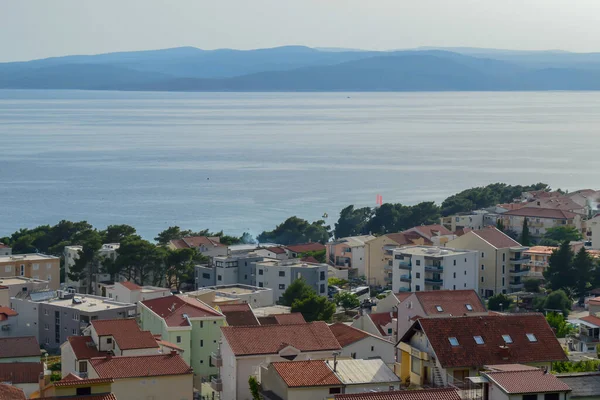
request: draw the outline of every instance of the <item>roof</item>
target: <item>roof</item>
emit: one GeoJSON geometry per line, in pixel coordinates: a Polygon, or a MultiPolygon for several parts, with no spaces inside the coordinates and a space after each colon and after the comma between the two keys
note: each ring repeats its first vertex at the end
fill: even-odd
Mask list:
{"type": "Polygon", "coordinates": [[[598,327],[600,327],[600,318],[593,315],[589,315],[578,319],[587,322],[594,325],[598,327]]]}
{"type": "Polygon", "coordinates": [[[100,378],[112,378],[117,379],[122,378],[175,375],[192,374],[192,370],[180,356],[176,354],[161,354],[157,355],[129,356],[94,358],[89,361],[92,366],[100,378]]]}
{"type": "Polygon", "coordinates": [[[456,316],[460,316],[466,314],[487,312],[486,308],[481,299],[474,290],[441,290],[437,291],[429,291],[415,292],[414,294],[421,305],[427,316],[449,314],[456,316]],[[467,305],[471,306],[472,310],[467,309],[467,305]],[[438,311],[437,307],[441,307],[442,311],[438,311]]]}
{"type": "Polygon", "coordinates": [[[300,324],[305,324],[306,322],[302,314],[298,312],[294,313],[284,314],[278,314],[272,315],[275,319],[279,325],[300,324]]]}
{"type": "Polygon", "coordinates": [[[409,390],[373,392],[350,394],[340,394],[334,396],[335,400],[461,400],[457,390],[450,388],[442,388],[438,389],[409,390]]]}
{"type": "Polygon", "coordinates": [[[570,391],[570,387],[565,383],[561,381],[551,374],[540,369],[535,370],[521,371],[484,372],[484,374],[490,380],[500,387],[505,393],[510,394],[538,393],[551,392],[557,392],[570,391]]]}
{"type": "MultiPolygon", "coordinates": [[[[312,256],[308,256],[310,257],[302,257],[300,260],[304,262],[317,264],[320,262],[317,259],[312,256]]],[[[340,267],[342,266],[338,266],[336,267],[340,267]]]]}
{"type": "Polygon", "coordinates": [[[397,299],[400,303],[401,302],[407,299],[413,293],[409,292],[401,292],[399,293],[395,293],[393,294],[397,299]]]}
{"type": "Polygon", "coordinates": [[[285,246],[289,251],[296,253],[301,253],[317,251],[323,251],[325,250],[325,246],[320,243],[316,242],[311,243],[297,244],[285,246]]]}
{"type": "Polygon", "coordinates": [[[275,354],[287,346],[292,346],[303,352],[337,350],[341,348],[337,340],[325,322],[320,321],[305,324],[283,325],[276,325],[241,327],[221,327],[223,335],[232,349],[234,354],[238,356],[261,354],[275,354]]]}
{"type": "Polygon", "coordinates": [[[272,246],[274,247],[266,247],[265,249],[275,254],[282,254],[286,253],[285,249],[282,247],[276,246],[272,246]]]}
{"type": "Polygon", "coordinates": [[[322,360],[310,360],[307,361],[273,362],[272,366],[284,381],[288,387],[326,386],[338,386],[343,384],[328,365],[322,360]]]}
{"type": "Polygon", "coordinates": [[[54,382],[54,386],[59,387],[66,387],[88,385],[102,384],[113,383],[115,379],[109,378],[102,378],[84,379],[71,373],[59,381],[54,382]]]}
{"type": "Polygon", "coordinates": [[[0,248],[9,248],[11,247],[1,242],[0,243],[0,248]]]}
{"type": "Polygon", "coordinates": [[[200,247],[203,245],[206,247],[224,247],[224,244],[220,244],[220,240],[218,237],[196,236],[192,236],[188,237],[184,237],[180,239],[172,240],[170,242],[173,246],[179,249],[184,248],[195,248],[200,247]]]}
{"type": "Polygon", "coordinates": [[[331,325],[329,327],[341,346],[345,347],[351,344],[359,341],[367,337],[375,337],[381,339],[369,333],[346,324],[338,322],[331,325]]]}
{"type": "Polygon", "coordinates": [[[411,245],[415,244],[415,241],[420,239],[424,240],[424,244],[433,244],[429,239],[423,237],[416,233],[410,232],[402,232],[400,233],[391,233],[384,235],[399,245],[411,245]]]}
{"type": "Polygon", "coordinates": [[[25,337],[20,337],[0,338],[0,358],[30,357],[41,356],[40,347],[36,337],[32,336],[27,336],[25,337]]]}
{"type": "Polygon", "coordinates": [[[223,315],[206,304],[194,298],[176,295],[177,296],[167,296],[140,302],[165,320],[166,324],[171,327],[184,326],[189,326],[188,320],[184,316],[185,314],[189,318],[216,317],[223,315]]]}
{"type": "Polygon", "coordinates": [[[98,351],[95,345],[91,336],[71,336],[67,338],[67,339],[74,353],[77,360],[83,360],[90,359],[96,357],[102,357],[107,355],[109,353],[102,351],[98,351]]]}
{"type": "Polygon", "coordinates": [[[584,207],[572,199],[568,197],[562,196],[564,197],[556,197],[544,199],[539,199],[535,200],[525,203],[524,207],[537,207],[542,208],[563,210],[566,211],[579,210],[584,207]],[[539,201],[540,205],[537,205],[539,201]]]}
{"type": "Polygon", "coordinates": [[[483,367],[490,372],[495,372],[526,371],[539,370],[538,367],[529,366],[521,364],[503,364],[499,365],[487,365],[483,367]]]}
{"type": "Polygon", "coordinates": [[[78,399],[83,400],[117,400],[116,396],[112,393],[102,393],[104,394],[82,395],[65,396],[53,397],[46,397],[38,398],[38,400],[74,400],[78,399]]]}
{"type": "MultiPolygon", "coordinates": [[[[337,359],[336,374],[342,383],[346,385],[375,383],[391,383],[400,382],[400,378],[380,359],[337,359]]],[[[324,361],[331,369],[335,366],[333,360],[324,361]]]]}
{"type": "Polygon", "coordinates": [[[556,209],[543,208],[531,207],[524,207],[520,209],[508,211],[501,215],[516,216],[533,217],[537,218],[560,219],[571,219],[576,218],[577,214],[567,211],[556,209]]]}
{"type": "Polygon", "coordinates": [[[567,357],[543,315],[538,313],[529,314],[503,314],[480,316],[424,318],[417,320],[400,341],[408,341],[417,330],[422,329],[443,368],[468,367],[480,367],[484,365],[567,361],[567,357]],[[506,344],[502,335],[510,335],[513,343],[506,344]],[[473,336],[481,336],[485,344],[477,344],[473,336]],[[449,340],[452,336],[458,340],[458,346],[452,346],[449,340]],[[530,342],[526,334],[535,334],[536,342],[530,342]]]}
{"type": "Polygon", "coordinates": [[[242,304],[238,304],[224,305],[219,306],[219,309],[223,315],[224,313],[228,326],[242,326],[259,325],[259,323],[251,308],[246,302],[242,304]]]}
{"type": "Polygon", "coordinates": [[[129,281],[125,281],[121,282],[115,282],[125,287],[131,291],[138,291],[142,289],[142,287],[138,285],[133,282],[129,281]]]}
{"type": "Polygon", "coordinates": [[[387,325],[391,323],[393,318],[397,318],[397,312],[393,316],[388,312],[383,313],[376,313],[366,314],[367,317],[370,318],[380,332],[384,336],[390,336],[382,327],[387,325]]]}
{"type": "Polygon", "coordinates": [[[560,374],[556,375],[559,380],[568,385],[571,389],[570,398],[595,398],[600,392],[600,372],[585,372],[583,373],[574,373],[560,374]]]}
{"type": "Polygon", "coordinates": [[[25,400],[27,399],[22,389],[16,387],[8,384],[0,383],[0,400],[25,400]]]}
{"type": "Polygon", "coordinates": [[[496,248],[500,248],[521,247],[521,244],[493,226],[489,226],[479,230],[470,231],[474,234],[478,236],[496,248]]]}
{"type": "Polygon", "coordinates": [[[370,241],[376,238],[375,236],[371,235],[362,235],[360,236],[353,236],[341,238],[334,242],[330,242],[330,244],[344,244],[348,247],[359,247],[364,246],[366,242],[370,241]]]}
{"type": "Polygon", "coordinates": [[[431,240],[432,237],[447,235],[452,235],[452,232],[442,225],[438,224],[434,224],[432,225],[428,225],[416,226],[410,229],[405,231],[417,231],[426,238],[431,240]]]}
{"type": "MultiPolygon", "coordinates": [[[[2,306],[0,308],[0,313],[4,314],[7,316],[15,316],[19,314],[14,310],[8,307],[2,306]]],[[[4,288],[6,287],[0,287],[0,288],[4,288]]],[[[8,288],[6,286],[7,290],[8,288]]]]}
{"type": "Polygon", "coordinates": [[[547,246],[533,246],[523,253],[530,254],[542,254],[551,255],[553,251],[557,249],[559,247],[547,246]]]}
{"type": "Polygon", "coordinates": [[[5,382],[13,384],[38,383],[40,375],[43,371],[43,364],[40,362],[15,362],[11,363],[0,363],[0,382],[5,382]]]}
{"type": "Polygon", "coordinates": [[[150,331],[142,331],[139,327],[135,319],[114,319],[110,320],[92,320],[91,324],[99,336],[113,336],[118,346],[122,350],[154,348],[159,347],[154,337],[150,331]]]}

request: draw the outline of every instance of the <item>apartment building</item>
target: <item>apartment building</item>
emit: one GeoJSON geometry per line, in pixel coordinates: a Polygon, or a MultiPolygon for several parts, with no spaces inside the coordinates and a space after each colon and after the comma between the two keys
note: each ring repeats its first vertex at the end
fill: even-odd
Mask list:
{"type": "Polygon", "coordinates": [[[421,246],[412,246],[393,250],[392,289],[394,293],[403,292],[416,292],[428,290],[448,290],[471,289],[478,290],[477,267],[479,259],[478,252],[472,250],[458,249],[447,247],[421,246]]]}
{"type": "Polygon", "coordinates": [[[308,285],[319,295],[326,296],[327,292],[328,268],[327,264],[322,264],[303,262],[294,258],[293,260],[267,260],[256,263],[256,285],[259,287],[266,287],[272,289],[274,299],[278,301],[289,285],[298,279],[303,278],[308,285]]]}
{"type": "Polygon", "coordinates": [[[223,304],[236,304],[245,303],[250,304],[253,308],[270,306],[274,305],[273,290],[269,288],[237,284],[232,285],[224,285],[208,287],[200,289],[194,292],[187,292],[186,295],[202,301],[213,307],[223,304]]]}
{"type": "Polygon", "coordinates": [[[179,239],[171,240],[167,245],[167,247],[174,250],[177,249],[192,248],[197,250],[201,254],[208,257],[221,257],[229,255],[229,250],[227,245],[220,243],[220,237],[194,236],[192,237],[186,237],[179,239]]]}
{"type": "Polygon", "coordinates": [[[49,287],[54,290],[60,288],[60,258],[43,254],[33,253],[35,254],[4,255],[0,257],[0,280],[4,277],[12,277],[16,276],[48,281],[49,287]]]}
{"type": "Polygon", "coordinates": [[[561,226],[570,226],[574,227],[585,235],[582,222],[582,215],[571,212],[558,209],[554,209],[530,207],[524,207],[517,210],[508,211],[498,216],[505,228],[510,229],[521,235],[524,219],[527,219],[530,235],[534,238],[541,238],[546,233],[548,229],[561,226]]]}
{"type": "Polygon", "coordinates": [[[483,229],[468,232],[447,244],[447,246],[459,249],[475,250],[479,254],[478,275],[478,289],[481,296],[489,297],[499,293],[508,293],[523,290],[523,278],[528,275],[529,270],[523,266],[529,261],[524,254],[528,249],[496,228],[489,226],[483,229]]]}
{"type": "MultiPolygon", "coordinates": [[[[30,278],[18,276],[14,276],[16,277],[0,278],[0,286],[7,288],[9,297],[14,297],[20,293],[37,291],[50,289],[48,281],[44,280],[30,278]]],[[[1,305],[9,305],[7,304],[0,304],[1,305]]]]}
{"type": "MultiPolygon", "coordinates": [[[[71,246],[65,246],[63,253],[64,254],[65,282],[66,287],[74,288],[79,293],[84,293],[104,296],[107,294],[102,292],[105,286],[101,283],[108,282],[111,280],[110,274],[101,273],[100,271],[92,271],[90,265],[86,266],[87,270],[79,281],[70,280],[69,273],[79,257],[79,252],[83,250],[83,246],[73,245],[71,246]]],[[[118,256],[119,243],[108,243],[103,245],[98,251],[99,259],[110,259],[114,261],[118,256]]]]}
{"type": "Polygon", "coordinates": [[[528,277],[541,278],[543,277],[543,272],[548,268],[549,264],[549,259],[553,251],[558,247],[546,246],[533,246],[526,250],[523,254],[527,260],[523,267],[530,270],[529,271],[528,277]]]}
{"type": "Polygon", "coordinates": [[[233,285],[237,284],[250,285],[255,286],[255,263],[263,260],[266,258],[253,252],[226,256],[213,256],[211,265],[197,265],[195,268],[195,277],[196,289],[209,286],[233,285]]]}
{"type": "Polygon", "coordinates": [[[107,286],[106,291],[106,297],[107,297],[116,301],[134,304],[138,302],[172,295],[171,290],[167,288],[156,287],[152,286],[141,286],[129,281],[124,281],[122,282],[117,282],[113,285],[107,286]]]}
{"type": "Polygon", "coordinates": [[[9,246],[1,242],[0,243],[0,256],[5,255],[12,255],[12,248],[9,246]]]}
{"type": "Polygon", "coordinates": [[[375,236],[369,235],[364,235],[362,236],[357,236],[342,238],[326,244],[326,259],[331,265],[351,268],[356,270],[357,276],[364,276],[366,271],[365,270],[366,259],[365,250],[365,243],[376,238],[375,236]]]}
{"type": "Polygon", "coordinates": [[[440,223],[451,232],[455,232],[459,230],[463,230],[467,228],[475,230],[481,229],[486,226],[484,222],[484,218],[489,212],[485,210],[475,210],[477,211],[466,212],[444,217],[441,218],[440,223]]]}
{"type": "Polygon", "coordinates": [[[435,246],[443,246],[449,241],[455,238],[457,236],[444,226],[439,224],[432,225],[423,225],[414,227],[404,231],[401,233],[407,234],[411,234],[415,233],[431,243],[435,246]]]}

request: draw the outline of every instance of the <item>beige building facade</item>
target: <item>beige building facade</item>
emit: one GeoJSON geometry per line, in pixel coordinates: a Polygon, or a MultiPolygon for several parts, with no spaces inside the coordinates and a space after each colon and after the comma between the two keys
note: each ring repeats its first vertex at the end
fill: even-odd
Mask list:
{"type": "Polygon", "coordinates": [[[21,254],[19,255],[10,255],[0,256],[0,279],[4,277],[24,277],[47,281],[50,289],[57,290],[60,286],[60,258],[43,254],[21,254]]]}

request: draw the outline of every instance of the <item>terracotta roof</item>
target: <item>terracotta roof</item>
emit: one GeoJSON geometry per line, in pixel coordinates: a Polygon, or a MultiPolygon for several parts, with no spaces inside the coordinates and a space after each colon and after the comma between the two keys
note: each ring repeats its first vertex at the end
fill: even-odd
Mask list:
{"type": "Polygon", "coordinates": [[[266,316],[262,317],[258,317],[257,319],[258,319],[260,325],[277,325],[278,323],[274,316],[266,316]]]}
{"type": "Polygon", "coordinates": [[[538,367],[529,366],[521,364],[503,364],[499,365],[487,365],[483,367],[490,372],[500,372],[521,371],[528,371],[539,370],[538,367]]]}
{"type": "Polygon", "coordinates": [[[82,395],[65,396],[53,397],[48,397],[38,398],[38,400],[78,400],[76,399],[85,400],[117,400],[116,396],[112,393],[103,393],[105,394],[82,395]]]}
{"type": "Polygon", "coordinates": [[[534,207],[550,209],[556,209],[566,211],[579,210],[583,208],[582,206],[574,201],[568,197],[553,197],[555,198],[542,199],[534,200],[526,203],[524,207],[534,207]]]}
{"type": "Polygon", "coordinates": [[[597,326],[600,327],[600,318],[597,317],[593,315],[588,315],[590,316],[587,316],[580,318],[579,319],[597,326]]]}
{"type": "Polygon", "coordinates": [[[275,354],[287,346],[292,346],[303,352],[312,351],[317,351],[338,350],[341,348],[337,340],[325,322],[319,321],[305,324],[285,325],[276,325],[241,327],[221,327],[223,336],[227,341],[232,349],[234,354],[238,356],[262,354],[275,354]]]}
{"type": "Polygon", "coordinates": [[[28,336],[26,337],[20,337],[0,338],[0,358],[30,357],[41,356],[40,347],[36,337],[32,336],[28,336]]]}
{"type": "Polygon", "coordinates": [[[314,243],[297,244],[285,246],[289,251],[296,253],[302,253],[316,251],[321,251],[325,250],[325,246],[320,243],[312,242],[314,243]]]}
{"type": "Polygon", "coordinates": [[[91,336],[72,336],[67,338],[68,341],[74,353],[77,360],[83,360],[90,359],[96,357],[103,357],[109,353],[102,351],[98,351],[94,344],[91,336]]]}
{"type": "Polygon", "coordinates": [[[474,290],[441,290],[437,291],[429,291],[415,292],[414,294],[424,310],[426,316],[450,314],[454,316],[461,316],[465,314],[486,312],[487,311],[482,301],[474,290]],[[472,310],[467,309],[467,305],[471,306],[472,310]],[[438,311],[437,307],[441,307],[442,311],[438,311]]]}
{"type": "Polygon", "coordinates": [[[184,351],[184,349],[170,342],[162,340],[163,339],[158,338],[156,340],[159,345],[162,346],[182,352],[184,351]]]}
{"type": "Polygon", "coordinates": [[[528,254],[542,254],[551,255],[553,251],[557,249],[559,247],[547,246],[533,246],[523,253],[528,254]]]}
{"type": "Polygon", "coordinates": [[[223,305],[219,306],[219,309],[225,316],[226,321],[229,326],[243,326],[260,325],[250,306],[246,303],[239,304],[223,305]]]}
{"type": "Polygon", "coordinates": [[[14,362],[10,363],[0,363],[0,382],[5,382],[13,384],[38,383],[40,375],[43,371],[43,364],[40,362],[14,362]]]}
{"type": "Polygon", "coordinates": [[[142,289],[142,287],[138,285],[133,282],[129,281],[124,281],[122,282],[117,282],[131,291],[138,291],[142,289]]]}
{"type": "Polygon", "coordinates": [[[323,360],[312,360],[308,361],[276,362],[271,363],[274,368],[288,387],[326,386],[338,386],[343,384],[336,375],[326,364],[323,360]]]}
{"type": "Polygon", "coordinates": [[[59,387],[73,387],[85,385],[89,385],[104,384],[113,383],[115,379],[109,378],[102,378],[84,379],[77,376],[71,373],[59,381],[54,382],[54,386],[59,387]]]}
{"type": "Polygon", "coordinates": [[[310,257],[304,257],[300,259],[300,260],[304,262],[318,264],[320,263],[317,259],[312,256],[308,256],[310,257]]]}
{"type": "Polygon", "coordinates": [[[427,225],[417,226],[403,232],[416,231],[428,239],[430,239],[435,236],[452,235],[452,232],[442,225],[438,224],[431,225],[427,225]]]}
{"type": "Polygon", "coordinates": [[[170,242],[174,247],[178,249],[189,248],[189,246],[181,239],[173,239],[175,240],[171,240],[170,242]]]}
{"type": "Polygon", "coordinates": [[[508,215],[530,217],[540,218],[557,219],[572,219],[577,216],[577,214],[567,211],[560,210],[556,209],[540,208],[534,207],[525,207],[520,209],[508,211],[501,215],[508,215]]]}
{"type": "Polygon", "coordinates": [[[408,390],[374,392],[350,394],[340,394],[334,396],[335,400],[461,400],[457,390],[450,388],[442,388],[438,389],[408,390]]]}
{"type": "Polygon", "coordinates": [[[306,321],[301,313],[297,312],[296,313],[282,314],[277,314],[271,315],[274,317],[278,324],[282,325],[299,324],[304,324],[307,322],[306,321]]]}
{"type": "Polygon", "coordinates": [[[549,373],[546,373],[538,368],[537,370],[523,371],[484,372],[485,377],[486,376],[501,388],[505,393],[510,394],[538,393],[553,392],[559,392],[570,391],[570,387],[555,376],[549,373]]]}
{"type": "Polygon", "coordinates": [[[413,293],[409,292],[401,292],[399,293],[395,293],[394,296],[399,300],[397,301],[401,302],[407,299],[413,293]]]}
{"type": "Polygon", "coordinates": [[[159,354],[161,355],[127,356],[94,358],[89,361],[92,366],[100,378],[113,378],[115,379],[137,377],[158,376],[193,374],[192,370],[180,356],[176,354],[159,354]]]}
{"type": "Polygon", "coordinates": [[[223,247],[224,245],[220,243],[220,239],[218,237],[196,236],[191,236],[189,237],[184,237],[180,239],[171,240],[171,244],[180,249],[183,248],[195,248],[199,247],[203,245],[206,247],[223,247]]]}
{"type": "Polygon", "coordinates": [[[391,323],[392,323],[392,318],[397,318],[397,311],[393,316],[388,312],[384,313],[376,313],[366,314],[367,317],[370,318],[380,332],[384,336],[390,336],[387,331],[384,331],[383,327],[391,323]]]}
{"type": "Polygon", "coordinates": [[[342,347],[344,347],[368,337],[373,337],[379,340],[384,340],[381,338],[364,331],[343,323],[338,322],[328,326],[342,347]]]}
{"type": "Polygon", "coordinates": [[[113,319],[111,320],[97,320],[91,321],[91,324],[99,336],[113,336],[118,346],[122,350],[154,348],[159,347],[154,337],[150,331],[142,331],[139,327],[135,319],[113,319]]]}
{"type": "Polygon", "coordinates": [[[223,315],[197,299],[185,296],[169,296],[148,300],[140,302],[145,306],[164,319],[167,325],[172,327],[181,326],[189,326],[187,319],[182,315],[186,314],[190,318],[215,317],[223,315]]]}
{"type": "Polygon", "coordinates": [[[408,341],[417,329],[422,329],[443,368],[468,367],[478,367],[486,365],[564,361],[568,359],[543,314],[509,314],[486,316],[444,317],[419,319],[403,337],[402,341],[408,341]],[[480,345],[474,341],[474,336],[481,336],[485,343],[480,345]],[[458,346],[452,346],[449,340],[452,336],[458,340],[458,346]],[[507,344],[503,339],[503,335],[509,335],[513,342],[507,344]],[[535,334],[536,341],[531,343],[526,334],[535,334]]]}
{"type": "Polygon", "coordinates": [[[0,400],[25,400],[27,399],[22,389],[16,387],[8,384],[0,383],[0,400]]]}
{"type": "Polygon", "coordinates": [[[399,233],[391,233],[384,235],[399,245],[411,245],[415,244],[417,240],[422,239],[426,245],[434,244],[428,239],[423,237],[416,233],[410,232],[403,232],[399,233]]]}
{"type": "Polygon", "coordinates": [[[472,233],[478,236],[496,248],[500,249],[501,248],[519,247],[522,245],[495,227],[491,226],[487,227],[479,230],[473,230],[472,233]]]}
{"type": "Polygon", "coordinates": [[[285,249],[282,247],[276,246],[272,246],[274,247],[270,247],[264,248],[267,250],[275,254],[282,254],[286,253],[285,249]]]}
{"type": "Polygon", "coordinates": [[[0,306],[0,314],[4,314],[8,317],[9,316],[15,316],[19,314],[14,310],[8,307],[2,306],[0,306]]]}
{"type": "Polygon", "coordinates": [[[5,244],[0,242],[0,248],[9,248],[11,247],[5,244]]]}

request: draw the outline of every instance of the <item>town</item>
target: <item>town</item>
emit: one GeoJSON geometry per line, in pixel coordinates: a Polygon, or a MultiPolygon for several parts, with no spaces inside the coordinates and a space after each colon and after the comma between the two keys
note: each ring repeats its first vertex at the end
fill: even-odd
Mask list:
{"type": "Polygon", "coordinates": [[[207,231],[194,232],[171,227],[155,237],[156,244],[141,238],[130,225],[111,225],[101,232],[85,222],[62,221],[56,225],[20,230],[0,241],[0,399],[158,400],[162,399],[283,400],[308,399],[355,400],[533,400],[600,399],[600,191],[589,189],[567,192],[539,184],[525,187],[495,184],[464,191],[446,199],[440,206],[428,202],[410,206],[378,202],[376,208],[344,208],[333,230],[323,220],[310,222],[293,217],[254,238],[246,233],[240,237],[207,231]]]}

